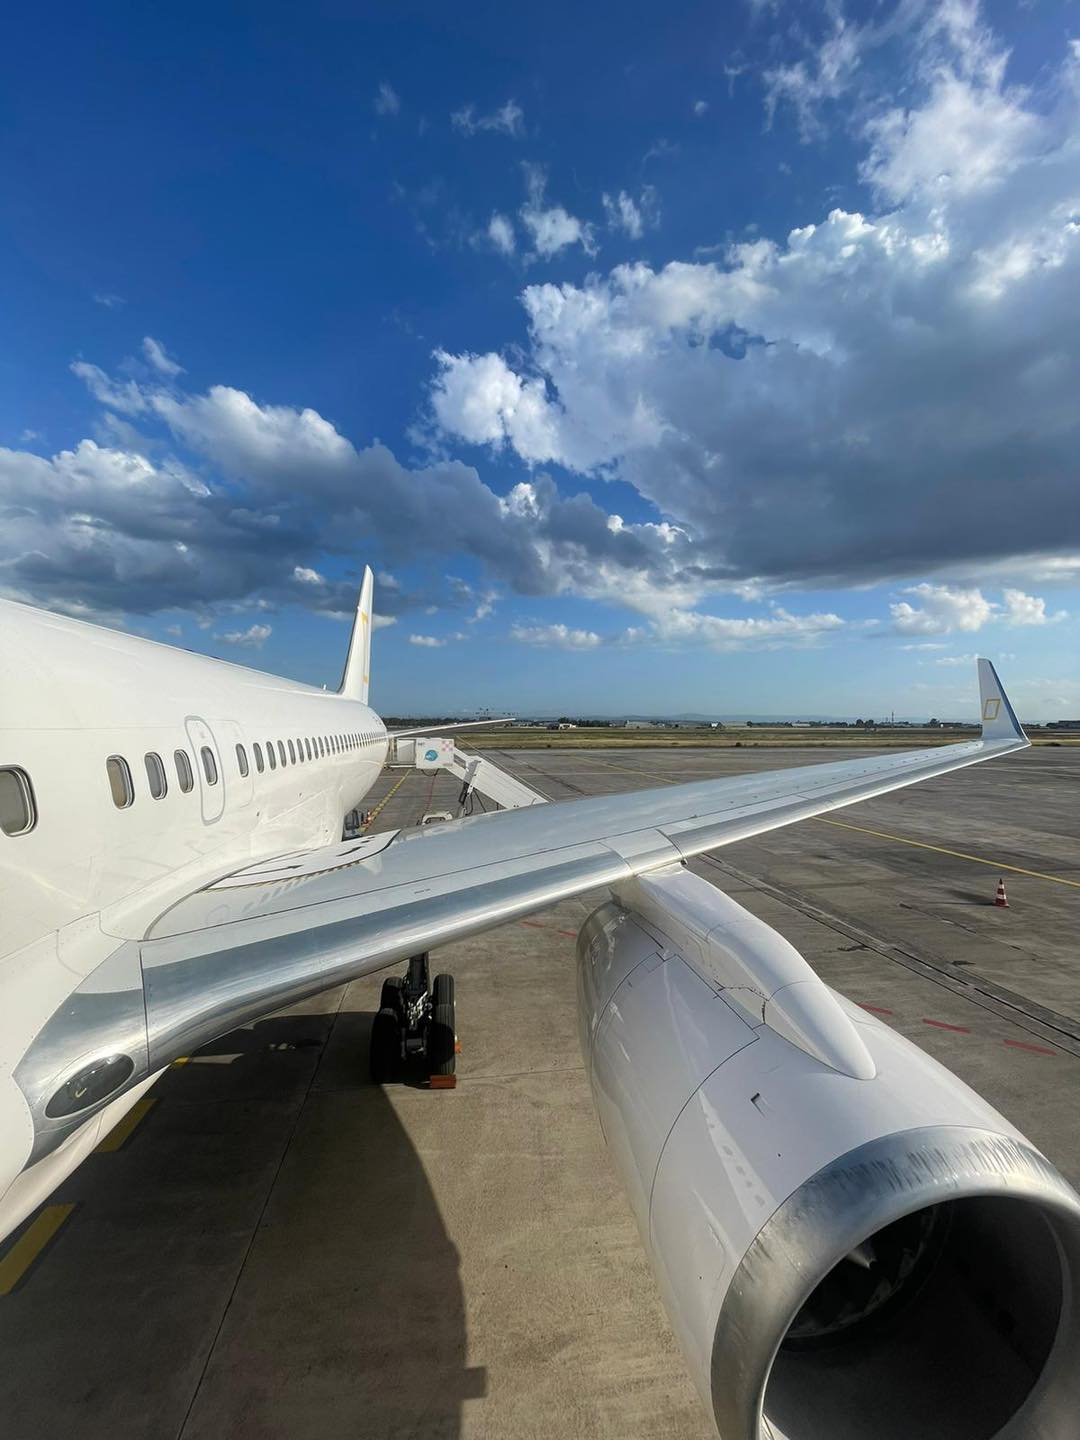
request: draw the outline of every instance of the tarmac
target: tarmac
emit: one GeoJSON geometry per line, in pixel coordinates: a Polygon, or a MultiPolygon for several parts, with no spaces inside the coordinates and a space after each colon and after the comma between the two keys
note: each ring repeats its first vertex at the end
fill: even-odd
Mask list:
{"type": "MultiPolygon", "coordinates": [[[[50,1199],[73,1209],[0,1301],[0,1414],[9,1440],[224,1440],[395,1440],[458,1437],[703,1440],[714,1433],[689,1380],[591,1107],[576,1041],[574,935],[601,895],[585,897],[432,955],[432,969],[455,973],[460,1054],[456,1090],[370,1085],[366,1043],[382,977],[371,976],[230,1035],[168,1071],[136,1112],[50,1199]]],[[[723,849],[694,867],[793,941],[825,979],[947,1064],[1026,1132],[1080,1186],[1080,956],[1080,748],[1040,747],[723,849]],[[993,905],[999,876],[1005,878],[1010,908],[993,905]]],[[[845,757],[792,749],[484,752],[553,800],[845,757]]],[[[452,807],[456,783],[411,772],[387,771],[366,804],[379,807],[373,831],[416,823],[425,811],[452,807]]]]}

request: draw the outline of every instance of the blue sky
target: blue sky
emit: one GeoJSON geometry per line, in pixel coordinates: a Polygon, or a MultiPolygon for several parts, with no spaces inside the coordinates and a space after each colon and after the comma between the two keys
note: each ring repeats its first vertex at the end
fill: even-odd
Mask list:
{"type": "Polygon", "coordinates": [[[23,8],[9,25],[0,93],[0,592],[318,683],[337,678],[360,566],[378,571],[374,701],[386,711],[467,709],[968,714],[976,652],[995,656],[1025,716],[1080,714],[1080,418],[1080,23],[1074,3],[747,4],[463,7],[245,6],[23,8]]]}

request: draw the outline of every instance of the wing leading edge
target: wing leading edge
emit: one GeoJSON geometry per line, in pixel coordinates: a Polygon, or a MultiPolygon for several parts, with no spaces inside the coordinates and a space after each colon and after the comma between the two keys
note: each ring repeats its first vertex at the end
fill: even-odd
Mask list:
{"type": "Polygon", "coordinates": [[[418,951],[459,940],[588,890],[617,883],[742,839],[1024,748],[1029,744],[989,660],[978,661],[983,729],[980,739],[942,747],[524,808],[285,856],[235,872],[182,900],[158,920],[141,943],[151,1070],[230,1028],[418,951]]]}

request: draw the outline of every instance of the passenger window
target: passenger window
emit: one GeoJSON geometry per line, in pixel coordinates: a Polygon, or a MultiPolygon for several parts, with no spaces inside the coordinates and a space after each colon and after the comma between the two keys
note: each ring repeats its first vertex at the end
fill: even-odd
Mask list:
{"type": "Polygon", "coordinates": [[[309,761],[313,758],[312,745],[310,738],[305,738],[304,742],[306,757],[309,761]]]}
{"type": "Polygon", "coordinates": [[[288,739],[288,750],[290,763],[295,763],[296,759],[294,743],[292,739],[288,739]]]}
{"type": "Polygon", "coordinates": [[[143,756],[151,795],[156,800],[164,797],[167,791],[167,780],[164,766],[160,756],[152,751],[143,756]]]}
{"type": "Polygon", "coordinates": [[[285,746],[284,742],[279,740],[277,743],[277,747],[281,766],[284,768],[287,762],[285,746]]]}
{"type": "Polygon", "coordinates": [[[129,767],[124,757],[113,755],[107,759],[107,772],[113,801],[117,808],[128,808],[133,803],[134,797],[133,783],[129,767]]]}
{"type": "Polygon", "coordinates": [[[276,769],[276,763],[274,741],[269,741],[266,746],[267,757],[271,771],[276,769]]]}
{"type": "Polygon", "coordinates": [[[36,822],[36,811],[33,794],[28,776],[20,769],[12,767],[0,769],[0,829],[6,835],[14,837],[29,832],[36,822]]]}
{"type": "Polygon", "coordinates": [[[218,783],[218,772],[215,757],[210,747],[202,746],[200,752],[203,769],[208,785],[212,786],[218,783]]]}
{"type": "Polygon", "coordinates": [[[182,793],[190,793],[193,788],[194,778],[189,758],[185,750],[179,749],[174,752],[174,762],[179,786],[182,793]]]}
{"type": "Polygon", "coordinates": [[[261,774],[264,769],[264,764],[261,747],[258,742],[253,742],[253,749],[254,757],[257,772],[261,774]]]}
{"type": "Polygon", "coordinates": [[[241,777],[246,777],[249,773],[249,765],[246,753],[245,748],[242,744],[237,743],[235,748],[238,766],[241,777]]]}

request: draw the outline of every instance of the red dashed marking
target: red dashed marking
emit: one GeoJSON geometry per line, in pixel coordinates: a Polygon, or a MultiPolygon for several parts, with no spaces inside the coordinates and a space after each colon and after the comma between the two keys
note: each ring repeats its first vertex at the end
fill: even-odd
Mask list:
{"type": "MultiPolygon", "coordinates": [[[[1056,1058],[1059,1052],[1052,1048],[1011,1038],[1007,1038],[999,1042],[1006,1046],[1030,1053],[1056,1058]]],[[[956,1025],[926,1017],[921,1017],[922,1023],[941,1029],[962,1034],[973,1034],[969,1027],[956,1025]]],[[[890,1016],[895,1013],[890,1009],[861,1002],[857,1002],[860,1008],[875,1014],[890,1016]]]]}
{"type": "Polygon", "coordinates": [[[543,924],[543,923],[530,920],[522,920],[520,923],[524,926],[549,930],[560,935],[576,939],[578,932],[561,929],[543,924]]]}

